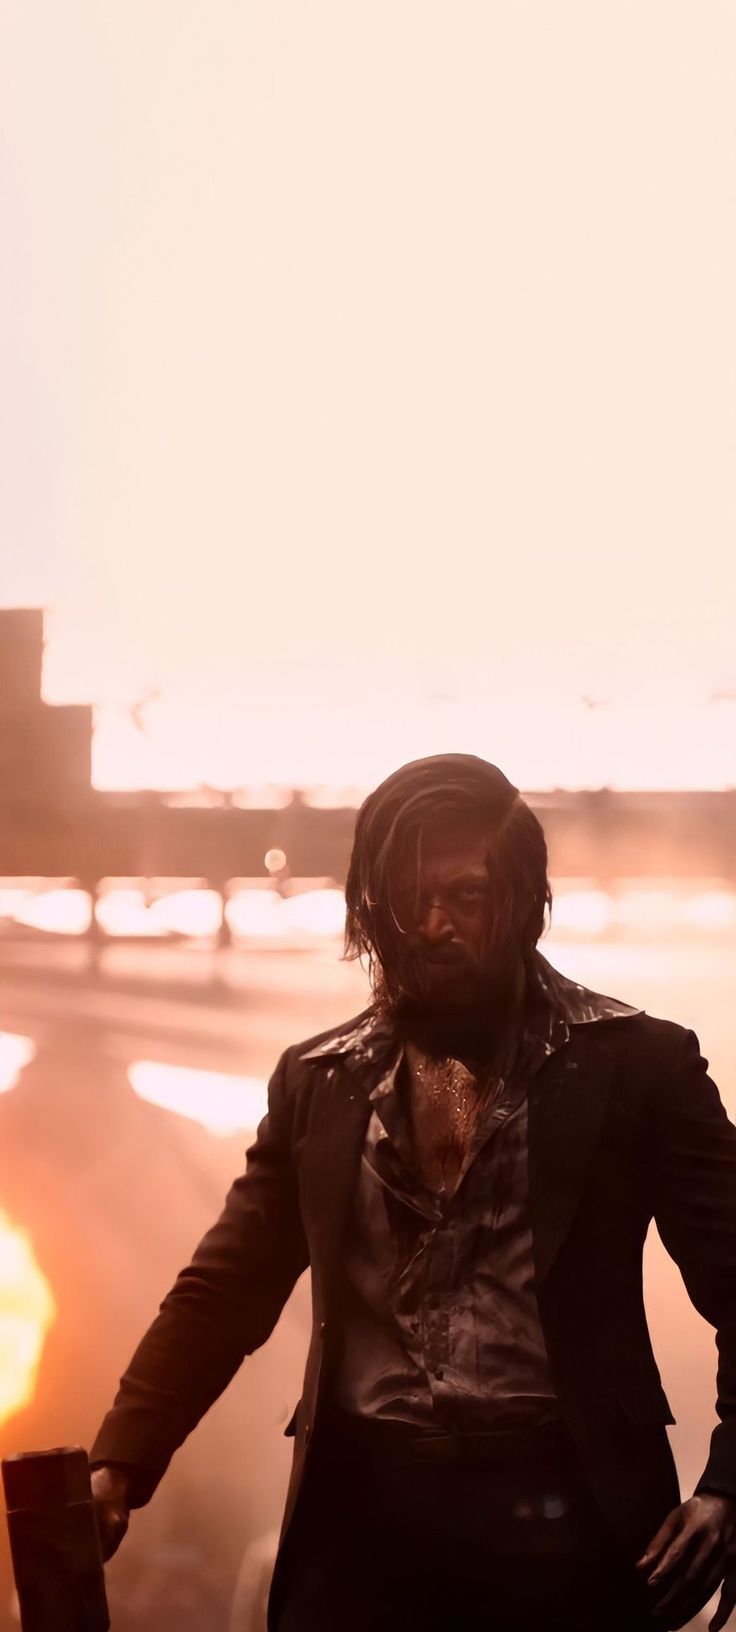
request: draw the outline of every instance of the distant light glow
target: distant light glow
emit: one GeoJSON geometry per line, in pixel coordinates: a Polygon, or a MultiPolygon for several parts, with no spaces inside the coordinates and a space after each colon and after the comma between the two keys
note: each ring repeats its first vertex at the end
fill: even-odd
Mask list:
{"type": "Polygon", "coordinates": [[[281,902],[279,915],[283,931],[298,932],[316,936],[339,936],[344,932],[346,907],[344,893],[337,888],[313,890],[287,897],[281,902]]]}
{"type": "Polygon", "coordinates": [[[149,910],[154,924],[171,933],[196,937],[206,937],[216,934],[222,923],[222,909],[220,897],[216,891],[205,889],[188,889],[161,896],[153,902],[149,910]]]}
{"type": "Polygon", "coordinates": [[[279,848],[273,848],[268,850],[264,858],[264,864],[268,872],[273,874],[281,871],[286,867],[287,859],[285,852],[279,848]]]}
{"type": "Polygon", "coordinates": [[[684,921],[693,927],[708,932],[734,929],[736,925],[736,894],[721,889],[699,892],[682,903],[682,914],[684,921]]]}
{"type": "Polygon", "coordinates": [[[570,891],[555,895],[552,910],[552,923],[555,928],[584,935],[597,935],[605,933],[610,927],[612,915],[612,904],[610,896],[602,890],[588,889],[570,891]]]}
{"type": "Polygon", "coordinates": [[[728,933],[736,930],[736,892],[722,884],[705,889],[694,887],[694,881],[674,880],[669,885],[658,882],[649,886],[629,881],[608,892],[589,888],[578,891],[570,883],[553,880],[552,937],[590,939],[617,933],[624,938],[633,936],[656,939],[664,935],[682,935],[694,930],[706,934],[728,933]]]}
{"type": "Polygon", "coordinates": [[[92,917],[92,905],[90,896],[84,891],[76,888],[55,888],[36,895],[29,895],[14,914],[15,921],[28,927],[51,933],[61,933],[69,935],[83,935],[89,930],[92,917]]]}
{"type": "Polygon", "coordinates": [[[357,809],[363,801],[369,791],[367,787],[355,785],[322,784],[304,789],[303,791],[304,804],[311,808],[331,810],[338,809],[357,809]]]}
{"type": "Polygon", "coordinates": [[[275,945],[282,941],[284,945],[305,944],[317,939],[342,935],[345,921],[345,899],[343,891],[337,888],[304,889],[283,898],[273,889],[249,889],[236,891],[230,897],[225,908],[225,916],[233,936],[245,940],[266,940],[275,945]]]}
{"type": "Polygon", "coordinates": [[[229,899],[225,908],[225,917],[232,934],[238,938],[261,937],[272,938],[281,935],[280,898],[274,890],[245,889],[235,892],[229,899]]]}
{"type": "Polygon", "coordinates": [[[56,1304],[50,1287],[35,1258],[30,1237],[25,1230],[13,1226],[5,1214],[0,1211],[0,1425],[32,1401],[45,1338],[57,1312],[56,1304]]]}
{"type": "Polygon", "coordinates": [[[270,784],[236,788],[232,794],[232,803],[235,808],[264,810],[269,809],[282,809],[288,807],[293,797],[293,790],[291,786],[270,784]]]}
{"type": "Polygon", "coordinates": [[[149,903],[143,889],[111,889],[99,898],[96,910],[97,920],[104,933],[112,937],[121,936],[159,938],[172,934],[202,938],[214,936],[222,925],[222,911],[220,898],[216,891],[205,889],[189,889],[163,894],[149,903]]]}
{"type": "Polygon", "coordinates": [[[95,909],[97,922],[105,934],[111,937],[119,936],[161,938],[168,933],[162,922],[154,920],[142,889],[112,889],[99,897],[95,909]]]}
{"type": "Polygon", "coordinates": [[[143,1099],[162,1108],[194,1120],[213,1134],[222,1137],[256,1128],[267,1108],[267,1085],[265,1079],[237,1076],[143,1060],[135,1062],[128,1069],[129,1080],[135,1092],[143,1099]]]}
{"type": "Polygon", "coordinates": [[[180,791],[166,792],[163,803],[166,807],[176,809],[210,809],[223,808],[226,803],[226,795],[224,790],[197,788],[180,791]]]}
{"type": "Polygon", "coordinates": [[[0,889],[0,919],[5,918],[15,919],[18,913],[29,896],[29,890],[22,888],[9,887],[0,889]]]}
{"type": "Polygon", "coordinates": [[[30,1037],[0,1031],[0,1093],[11,1090],[16,1084],[22,1071],[36,1055],[36,1045],[30,1037]]]}
{"type": "Polygon", "coordinates": [[[623,891],[615,898],[614,915],[616,924],[621,928],[656,934],[670,930],[676,925],[681,914],[681,899],[677,891],[664,888],[649,889],[634,887],[623,891]]]}

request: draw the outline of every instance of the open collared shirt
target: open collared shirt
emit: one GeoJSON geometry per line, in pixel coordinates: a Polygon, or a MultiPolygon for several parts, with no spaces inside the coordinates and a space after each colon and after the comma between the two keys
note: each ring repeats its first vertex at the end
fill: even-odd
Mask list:
{"type": "Polygon", "coordinates": [[[341,1408],[362,1416],[403,1421],[424,1428],[479,1430],[510,1427],[554,1419],[558,1414],[535,1293],[532,1242],[528,1208],[527,1143],[527,1093],[529,1081],[548,1056],[566,1043],[574,1026],[641,1012],[619,1001],[596,993],[558,973],[538,951],[536,955],[543,1010],[523,1029],[513,1067],[487,1094],[470,1137],[454,1192],[443,1197],[426,1185],[414,1157],[402,1077],[411,1067],[407,1051],[386,1035],[385,1023],[372,1014],[340,1040],[321,1044],[306,1057],[342,1052],[373,1066],[382,1048],[387,1054],[371,1096],[372,1109],[365,1138],[346,1251],[347,1315],[336,1391],[341,1408]]]}

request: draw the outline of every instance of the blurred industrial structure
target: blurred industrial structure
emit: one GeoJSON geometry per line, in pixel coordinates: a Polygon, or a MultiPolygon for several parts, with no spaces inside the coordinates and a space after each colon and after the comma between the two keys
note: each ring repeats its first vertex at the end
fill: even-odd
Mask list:
{"type": "MultiPolygon", "coordinates": [[[[92,707],[51,705],[42,701],[43,612],[38,609],[0,610],[0,874],[7,878],[38,877],[72,880],[95,895],[101,879],[185,878],[199,881],[222,893],[231,879],[262,876],[267,852],[282,850],[289,875],[344,882],[351,846],[355,813],[353,808],[316,808],[306,791],[294,790],[280,809],[239,808],[237,796],[211,793],[208,804],[173,791],[118,794],[94,790],[91,780],[92,707]]],[[[619,878],[716,877],[727,886],[736,884],[736,789],[688,793],[605,790],[525,792],[546,828],[552,875],[586,878],[603,889],[619,878]]]]}

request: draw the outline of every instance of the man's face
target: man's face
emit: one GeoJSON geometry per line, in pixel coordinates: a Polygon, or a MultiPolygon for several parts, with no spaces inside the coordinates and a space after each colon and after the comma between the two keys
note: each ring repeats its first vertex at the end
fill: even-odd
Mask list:
{"type": "Polygon", "coordinates": [[[393,909],[413,948],[430,971],[436,971],[439,988],[456,984],[456,971],[469,963],[476,964],[482,960],[489,916],[491,885],[486,863],[488,837],[475,826],[456,822],[422,832],[421,841],[405,845],[395,862],[389,879],[393,909]]]}
{"type": "Polygon", "coordinates": [[[428,1039],[435,1034],[438,1045],[476,1035],[508,1012],[510,993],[518,986],[518,959],[511,948],[493,948],[493,887],[487,864],[489,833],[475,820],[450,818],[423,830],[418,844],[416,833],[398,849],[389,872],[390,903],[399,927],[395,929],[396,961],[387,955],[383,967],[388,988],[396,990],[396,975],[402,989],[391,1005],[396,1019],[418,1024],[428,1039]]]}

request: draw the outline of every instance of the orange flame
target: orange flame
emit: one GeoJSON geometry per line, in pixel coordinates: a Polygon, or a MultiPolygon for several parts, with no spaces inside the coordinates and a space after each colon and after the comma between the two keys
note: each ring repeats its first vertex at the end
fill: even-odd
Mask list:
{"type": "Polygon", "coordinates": [[[38,1368],[46,1335],[57,1313],[57,1307],[50,1288],[35,1258],[29,1234],[21,1228],[13,1226],[5,1214],[0,1210],[0,1426],[33,1399],[38,1368]]]}

